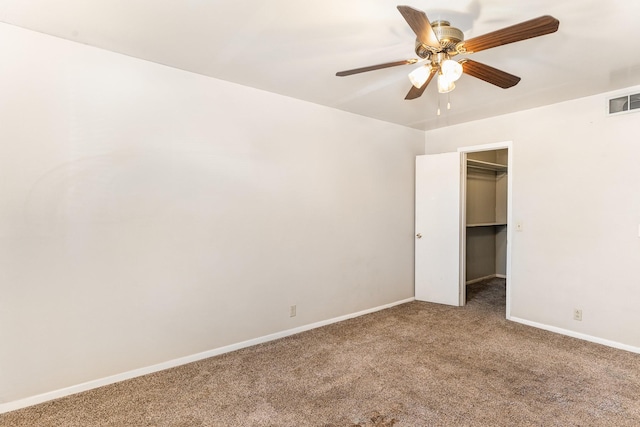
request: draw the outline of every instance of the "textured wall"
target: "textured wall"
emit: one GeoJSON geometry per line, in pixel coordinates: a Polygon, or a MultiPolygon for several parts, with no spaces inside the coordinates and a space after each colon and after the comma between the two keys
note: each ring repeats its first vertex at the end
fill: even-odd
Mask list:
{"type": "MultiPolygon", "coordinates": [[[[607,100],[614,93],[595,96],[437,130],[426,132],[426,153],[453,152],[459,147],[506,141],[513,141],[513,163],[508,166],[513,178],[513,222],[523,222],[523,232],[513,232],[511,315],[524,320],[634,347],[640,349],[640,311],[636,309],[640,301],[640,238],[639,234],[640,214],[640,145],[636,134],[640,124],[640,113],[607,117],[606,112],[607,100]],[[583,322],[574,321],[571,314],[574,308],[583,309],[583,322]]],[[[640,87],[621,92],[638,92],[640,87]]]]}
{"type": "Polygon", "coordinates": [[[174,69],[0,24],[0,367],[0,402],[8,402],[412,297],[413,291],[414,158],[424,150],[424,133],[174,69]],[[297,317],[289,318],[289,305],[297,304],[297,317]]]}

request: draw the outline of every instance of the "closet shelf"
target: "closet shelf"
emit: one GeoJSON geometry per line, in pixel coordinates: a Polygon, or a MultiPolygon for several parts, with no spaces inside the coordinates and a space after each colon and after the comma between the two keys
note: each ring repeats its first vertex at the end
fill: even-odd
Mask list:
{"type": "Polygon", "coordinates": [[[508,170],[507,165],[505,165],[494,163],[477,160],[467,158],[467,166],[470,168],[489,170],[503,172],[508,170]]]}
{"type": "Polygon", "coordinates": [[[505,222],[493,222],[489,223],[481,223],[467,224],[466,226],[467,228],[480,227],[502,226],[506,226],[508,224],[505,222]]]}

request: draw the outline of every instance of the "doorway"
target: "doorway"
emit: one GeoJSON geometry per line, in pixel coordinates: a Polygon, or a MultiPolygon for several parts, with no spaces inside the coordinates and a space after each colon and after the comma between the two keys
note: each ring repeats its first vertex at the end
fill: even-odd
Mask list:
{"type": "Polygon", "coordinates": [[[511,182],[512,176],[511,143],[504,143],[462,148],[457,151],[461,154],[461,220],[460,247],[461,251],[460,270],[460,305],[466,305],[467,285],[494,283],[498,286],[506,282],[506,302],[505,317],[510,318],[510,242],[511,182]]]}
{"type": "Polygon", "coordinates": [[[455,152],[418,156],[416,162],[415,294],[417,300],[460,306],[466,304],[466,287],[468,282],[488,277],[504,277],[506,281],[506,318],[510,319],[511,257],[512,182],[513,178],[512,142],[499,143],[460,148],[455,152]],[[488,201],[473,189],[479,186],[490,188],[492,184],[495,191],[488,201]],[[484,174],[486,179],[467,183],[469,163],[472,167],[471,175],[484,174]],[[479,202],[489,205],[492,200],[495,209],[487,211],[473,211],[479,202]],[[473,254],[480,254],[482,259],[476,259],[473,254]],[[472,259],[468,260],[467,249],[472,259]],[[493,251],[493,256],[486,256],[493,251]]]}

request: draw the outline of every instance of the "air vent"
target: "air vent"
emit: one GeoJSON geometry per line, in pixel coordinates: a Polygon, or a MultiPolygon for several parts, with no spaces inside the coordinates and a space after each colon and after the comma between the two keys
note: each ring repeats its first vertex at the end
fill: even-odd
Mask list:
{"type": "Polygon", "coordinates": [[[609,99],[608,104],[608,115],[624,113],[634,111],[640,111],[640,93],[635,94],[631,94],[614,98],[609,99]]]}

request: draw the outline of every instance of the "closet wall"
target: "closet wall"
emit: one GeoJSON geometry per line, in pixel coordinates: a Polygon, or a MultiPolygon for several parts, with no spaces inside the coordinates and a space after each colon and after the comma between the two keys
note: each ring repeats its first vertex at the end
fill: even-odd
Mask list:
{"type": "Polygon", "coordinates": [[[494,276],[502,277],[506,275],[507,197],[507,159],[508,153],[506,149],[467,153],[466,206],[466,282],[470,283],[494,276]]]}

